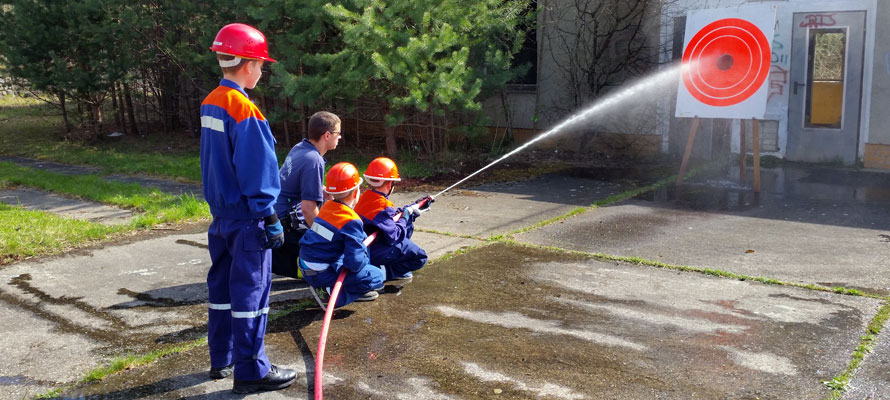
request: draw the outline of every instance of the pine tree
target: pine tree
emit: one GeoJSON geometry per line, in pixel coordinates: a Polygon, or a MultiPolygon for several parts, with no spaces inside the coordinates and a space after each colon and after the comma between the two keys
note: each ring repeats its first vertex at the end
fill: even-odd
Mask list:
{"type": "Polygon", "coordinates": [[[114,14],[116,10],[109,2],[101,0],[68,1],[52,0],[17,0],[3,10],[4,25],[0,30],[0,46],[12,75],[26,80],[34,89],[51,93],[59,98],[59,104],[64,104],[66,98],[71,98],[87,106],[90,124],[98,136],[103,119],[101,107],[113,83],[120,79],[135,62],[126,49],[133,40],[133,35],[114,14]]]}
{"type": "MultiPolygon", "coordinates": [[[[275,70],[284,93],[298,103],[314,106],[332,102],[351,104],[363,97],[372,97],[385,112],[387,153],[393,157],[397,149],[393,128],[411,115],[429,114],[429,125],[434,128],[434,118],[450,112],[477,112],[481,109],[480,99],[486,89],[501,86],[519,71],[511,67],[512,57],[520,48],[524,34],[515,28],[524,21],[527,1],[482,0],[471,2],[451,0],[356,0],[342,5],[325,4],[320,10],[313,4],[302,8],[283,5],[281,13],[290,10],[291,26],[272,41],[274,46],[283,46],[294,61],[286,61],[275,70]]],[[[276,12],[266,8],[264,21],[271,21],[276,12]]]]}

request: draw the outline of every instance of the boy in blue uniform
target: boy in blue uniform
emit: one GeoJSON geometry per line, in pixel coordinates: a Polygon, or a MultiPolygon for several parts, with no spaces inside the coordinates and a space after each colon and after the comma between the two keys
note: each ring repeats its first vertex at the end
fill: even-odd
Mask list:
{"type": "Polygon", "coordinates": [[[427,210],[432,199],[427,197],[400,209],[395,209],[393,204],[388,198],[392,193],[395,182],[401,181],[396,164],[389,158],[381,157],[372,161],[366,170],[364,176],[371,189],[362,194],[355,208],[365,224],[366,232],[378,232],[376,240],[369,246],[371,264],[378,266],[385,271],[385,280],[399,285],[409,283],[413,277],[412,273],[425,265],[428,257],[424,250],[410,240],[414,230],[413,221],[423,212],[427,210]],[[396,222],[394,217],[400,210],[403,214],[396,222]]]}
{"type": "Polygon", "coordinates": [[[362,181],[357,169],[350,163],[342,162],[333,166],[327,174],[324,190],[334,198],[324,203],[309,230],[300,240],[300,266],[304,280],[314,288],[320,288],[330,293],[343,267],[347,270],[335,307],[341,307],[355,301],[371,301],[378,297],[377,291],[383,288],[384,274],[380,269],[369,264],[368,248],[362,243],[366,238],[361,218],[352,208],[359,199],[359,187],[362,181]]]}
{"type": "Polygon", "coordinates": [[[265,353],[264,340],[269,305],[271,248],[280,246],[284,239],[282,226],[273,210],[273,204],[280,192],[280,185],[273,137],[268,123],[261,112],[249,99],[244,89],[253,89],[261,76],[264,61],[275,62],[269,56],[265,38],[261,32],[245,24],[230,24],[220,29],[210,49],[215,52],[224,74],[220,86],[210,93],[201,105],[201,166],[204,198],[208,202],[213,219],[208,231],[208,244],[212,263],[207,277],[209,306],[208,323],[208,344],[211,362],[210,378],[221,380],[234,372],[233,392],[240,393],[282,389],[292,384],[296,375],[293,370],[279,368],[271,364],[265,353]]]}

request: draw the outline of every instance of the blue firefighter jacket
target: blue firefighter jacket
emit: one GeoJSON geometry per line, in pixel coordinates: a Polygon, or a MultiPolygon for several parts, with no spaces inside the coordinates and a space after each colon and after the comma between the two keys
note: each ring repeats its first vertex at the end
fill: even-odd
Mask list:
{"type": "Polygon", "coordinates": [[[321,208],[310,229],[300,240],[300,259],[313,269],[318,270],[325,267],[332,268],[338,273],[342,267],[356,273],[369,264],[369,252],[363,242],[367,236],[363,229],[363,224],[358,214],[351,208],[341,202],[334,200],[325,202],[321,208]]]}
{"type": "Polygon", "coordinates": [[[374,190],[369,190],[362,193],[360,198],[355,207],[355,211],[361,217],[364,224],[366,233],[370,234],[371,232],[378,231],[378,235],[371,247],[390,247],[400,243],[410,236],[413,229],[413,222],[405,218],[400,218],[396,221],[392,220],[398,211],[390,200],[384,194],[374,190]]]}
{"type": "Polygon", "coordinates": [[[200,155],[204,197],[213,216],[234,219],[257,219],[274,214],[273,205],[280,192],[277,158],[274,149],[275,141],[268,122],[239,85],[224,78],[218,87],[207,96],[201,106],[201,138],[200,155]]]}

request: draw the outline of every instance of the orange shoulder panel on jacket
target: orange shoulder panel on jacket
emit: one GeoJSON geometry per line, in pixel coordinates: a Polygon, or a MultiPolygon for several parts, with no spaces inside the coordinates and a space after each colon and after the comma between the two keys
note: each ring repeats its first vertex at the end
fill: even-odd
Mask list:
{"type": "Polygon", "coordinates": [[[353,220],[358,220],[361,222],[359,215],[351,208],[341,203],[334,201],[328,201],[324,203],[319,212],[318,217],[327,222],[339,230],[342,229],[345,224],[353,220]]]}
{"type": "Polygon", "coordinates": [[[238,123],[247,118],[254,117],[261,121],[265,120],[264,116],[252,102],[238,90],[223,86],[219,86],[207,96],[202,105],[214,105],[222,108],[227,111],[232,118],[238,123]]]}
{"type": "Polygon", "coordinates": [[[392,207],[393,203],[379,193],[372,190],[368,190],[363,193],[360,198],[355,207],[355,212],[369,220],[373,220],[379,212],[383,210],[387,207],[392,207]]]}

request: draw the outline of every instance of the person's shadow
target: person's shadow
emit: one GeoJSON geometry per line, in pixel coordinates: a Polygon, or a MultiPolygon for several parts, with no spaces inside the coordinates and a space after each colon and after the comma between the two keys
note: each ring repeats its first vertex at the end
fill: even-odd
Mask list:
{"type": "MultiPolygon", "coordinates": [[[[324,313],[316,304],[307,309],[292,313],[277,319],[271,322],[267,325],[267,334],[272,333],[289,332],[300,352],[305,367],[307,387],[307,398],[314,398],[315,362],[316,361],[314,353],[317,349],[314,349],[309,346],[301,332],[303,328],[316,321],[321,321],[324,317],[324,313]]],[[[344,319],[353,315],[355,311],[346,309],[335,309],[332,316],[332,321],[344,319]]]]}
{"type": "MultiPolygon", "coordinates": [[[[313,353],[315,349],[310,348],[301,331],[311,323],[323,319],[324,314],[316,304],[304,309],[291,312],[268,322],[266,334],[289,332],[299,350],[305,366],[307,387],[307,398],[314,398],[314,387],[315,357],[313,353]]],[[[93,399],[128,399],[141,398],[179,391],[186,388],[198,386],[208,382],[206,371],[202,371],[167,378],[152,382],[100,394],[92,394],[87,397],[93,399]]],[[[186,329],[160,337],[156,342],[160,343],[180,342],[196,339],[206,335],[208,326],[204,325],[186,329]]],[[[233,393],[230,388],[183,397],[181,399],[240,399],[246,396],[233,393]]],[[[333,319],[337,320],[350,317],[355,311],[341,309],[334,312],[333,319]]],[[[67,394],[60,398],[79,398],[76,389],[75,392],[67,394]]],[[[287,308],[286,304],[278,304],[282,309],[287,308]]],[[[191,351],[201,351],[201,349],[194,349],[191,351]]],[[[300,303],[296,302],[292,306],[300,303]]]]}

